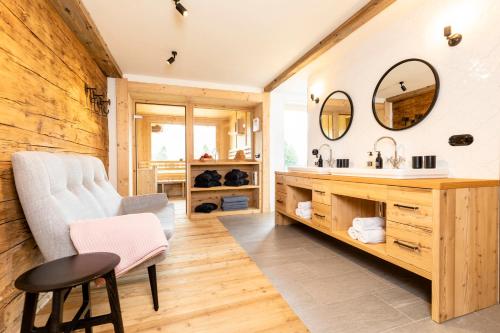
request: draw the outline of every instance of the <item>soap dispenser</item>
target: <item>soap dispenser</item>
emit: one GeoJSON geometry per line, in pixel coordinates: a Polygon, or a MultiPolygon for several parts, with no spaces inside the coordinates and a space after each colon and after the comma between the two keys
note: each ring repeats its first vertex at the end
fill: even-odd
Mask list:
{"type": "Polygon", "coordinates": [[[382,160],[381,152],[379,151],[377,151],[377,157],[375,161],[375,165],[376,169],[382,169],[383,167],[383,158],[382,160]]]}
{"type": "Polygon", "coordinates": [[[366,163],[366,167],[369,168],[373,168],[375,167],[375,163],[373,153],[374,152],[370,151],[369,150],[368,155],[366,163]]]}
{"type": "Polygon", "coordinates": [[[322,156],[320,153],[319,158],[317,162],[318,167],[323,167],[323,161],[322,156]]]}

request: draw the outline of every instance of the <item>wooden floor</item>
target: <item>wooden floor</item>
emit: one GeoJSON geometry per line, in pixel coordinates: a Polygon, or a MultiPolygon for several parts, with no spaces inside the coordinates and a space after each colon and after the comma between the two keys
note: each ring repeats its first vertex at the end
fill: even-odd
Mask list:
{"type": "MultiPolygon", "coordinates": [[[[304,325],[256,265],[217,219],[192,222],[181,216],[177,221],[176,230],[168,258],[157,266],[160,307],[158,313],[153,310],[148,280],[146,272],[125,277],[119,279],[119,288],[122,313],[126,332],[183,332],[232,332],[248,333],[253,332],[309,332],[304,325]]],[[[109,311],[105,290],[94,288],[91,294],[93,314],[102,314],[109,311]]],[[[74,292],[68,299],[65,306],[65,320],[69,319],[79,306],[80,292],[74,292]]],[[[113,332],[111,324],[94,328],[94,332],[113,332]]],[[[49,307],[46,306],[39,319],[45,319],[49,307]]]]}

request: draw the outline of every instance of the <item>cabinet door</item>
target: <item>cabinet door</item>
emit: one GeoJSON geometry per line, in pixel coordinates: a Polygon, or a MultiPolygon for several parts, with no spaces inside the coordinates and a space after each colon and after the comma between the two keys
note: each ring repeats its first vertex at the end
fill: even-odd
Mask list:
{"type": "Polygon", "coordinates": [[[314,225],[324,231],[331,232],[332,230],[331,206],[315,202],[313,202],[313,208],[312,221],[314,225]]]}
{"type": "Polygon", "coordinates": [[[407,224],[404,224],[391,221],[387,221],[386,230],[386,248],[387,254],[415,266],[425,270],[431,273],[432,267],[432,251],[431,247],[432,241],[432,232],[427,229],[418,228],[407,224]]]}

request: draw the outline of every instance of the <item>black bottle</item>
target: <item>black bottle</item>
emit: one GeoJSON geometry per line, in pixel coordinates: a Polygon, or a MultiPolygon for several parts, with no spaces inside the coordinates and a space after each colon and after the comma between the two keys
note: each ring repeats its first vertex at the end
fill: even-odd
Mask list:
{"type": "Polygon", "coordinates": [[[323,160],[321,155],[319,155],[319,158],[317,162],[318,167],[323,167],[323,160]]]}
{"type": "Polygon", "coordinates": [[[383,161],[380,151],[379,152],[378,150],[377,155],[375,162],[376,169],[382,169],[383,167],[383,161]]]}

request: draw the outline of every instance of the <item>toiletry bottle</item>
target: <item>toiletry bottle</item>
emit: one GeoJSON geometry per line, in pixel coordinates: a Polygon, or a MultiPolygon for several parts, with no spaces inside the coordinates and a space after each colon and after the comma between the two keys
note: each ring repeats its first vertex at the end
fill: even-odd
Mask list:
{"type": "Polygon", "coordinates": [[[383,167],[383,161],[380,151],[377,152],[377,157],[375,161],[376,170],[377,169],[382,169],[383,167]]]}
{"type": "Polygon", "coordinates": [[[318,167],[323,167],[323,162],[322,155],[319,155],[319,158],[317,162],[318,167]]]}
{"type": "Polygon", "coordinates": [[[374,161],[373,154],[370,150],[370,152],[368,152],[368,156],[366,164],[367,169],[368,168],[373,168],[374,166],[374,161]]]}

